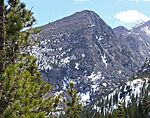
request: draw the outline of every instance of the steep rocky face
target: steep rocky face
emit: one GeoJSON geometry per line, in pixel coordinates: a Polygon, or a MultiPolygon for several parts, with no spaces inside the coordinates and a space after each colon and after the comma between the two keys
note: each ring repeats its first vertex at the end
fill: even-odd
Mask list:
{"type": "Polygon", "coordinates": [[[137,62],[139,66],[142,66],[144,61],[145,61],[146,58],[150,57],[150,21],[147,22],[143,22],[141,23],[129,30],[127,30],[124,28],[120,29],[122,28],[118,27],[113,29],[117,37],[119,45],[123,48],[120,50],[124,51],[128,51],[128,57],[129,55],[131,59],[136,61],[136,64],[137,62]]]}
{"type": "Polygon", "coordinates": [[[149,75],[150,78],[150,58],[147,58],[146,61],[139,71],[138,74],[144,74],[149,75]]]}
{"type": "MultiPolygon", "coordinates": [[[[40,27],[38,28],[42,31],[38,34],[31,37],[38,40],[39,44],[33,47],[29,47],[29,52],[34,55],[38,58],[38,62],[39,68],[42,71],[43,79],[55,85],[57,90],[61,90],[65,89],[66,85],[69,81],[73,81],[76,85],[79,92],[82,96],[83,100],[88,101],[99,95],[105,94],[117,86],[119,82],[123,81],[129,77],[140,67],[139,63],[143,63],[139,60],[136,60],[136,57],[132,54],[132,50],[137,50],[136,46],[132,49],[132,40],[130,45],[128,47],[128,40],[131,38],[128,38],[121,44],[122,38],[120,39],[112,29],[112,28],[107,25],[97,14],[91,11],[86,10],[84,11],[78,12],[72,15],[40,27]],[[127,45],[122,47],[124,43],[127,45]]],[[[123,32],[129,32],[125,28],[121,28],[123,32]]]]}

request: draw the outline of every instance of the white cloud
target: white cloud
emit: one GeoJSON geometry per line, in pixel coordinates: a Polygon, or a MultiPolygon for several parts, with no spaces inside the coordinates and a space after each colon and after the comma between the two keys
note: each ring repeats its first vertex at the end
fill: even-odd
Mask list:
{"type": "Polygon", "coordinates": [[[150,17],[147,16],[140,12],[136,10],[125,10],[127,11],[123,11],[116,14],[115,15],[114,17],[120,21],[120,22],[127,23],[134,23],[140,21],[146,21],[150,20],[150,17]]]}

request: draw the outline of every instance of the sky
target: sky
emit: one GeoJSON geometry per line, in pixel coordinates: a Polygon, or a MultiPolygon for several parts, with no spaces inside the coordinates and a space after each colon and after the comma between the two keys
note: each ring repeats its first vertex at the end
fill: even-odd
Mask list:
{"type": "Polygon", "coordinates": [[[145,22],[149,20],[150,20],[150,0],[22,0],[20,1],[26,3],[27,8],[32,10],[34,13],[34,15],[37,20],[37,22],[35,26],[39,26],[44,25],[70,15],[76,12],[78,12],[84,10],[91,10],[97,13],[107,24],[113,28],[118,26],[121,25],[125,26],[126,28],[130,28],[134,26],[134,25],[144,21],[145,22]]]}

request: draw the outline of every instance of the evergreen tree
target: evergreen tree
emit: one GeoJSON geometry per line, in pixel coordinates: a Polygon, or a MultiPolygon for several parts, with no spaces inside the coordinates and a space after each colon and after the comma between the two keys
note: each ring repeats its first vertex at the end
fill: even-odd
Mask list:
{"type": "Polygon", "coordinates": [[[79,103],[79,97],[77,96],[77,92],[74,88],[74,84],[72,83],[71,82],[67,91],[68,95],[69,95],[69,99],[67,100],[65,100],[65,118],[80,118],[80,113],[82,109],[82,104],[79,103]]]}
{"type": "Polygon", "coordinates": [[[0,76],[3,70],[3,54],[4,40],[4,15],[3,17],[4,12],[3,8],[4,4],[4,0],[0,0],[0,76]]]}
{"type": "Polygon", "coordinates": [[[125,118],[124,115],[124,109],[122,108],[122,104],[119,102],[117,111],[116,118],[125,118]]]}
{"type": "Polygon", "coordinates": [[[13,64],[17,58],[18,54],[20,54],[21,50],[25,49],[31,44],[30,40],[31,41],[29,37],[31,33],[33,33],[32,25],[34,24],[36,20],[35,19],[33,16],[33,14],[31,11],[31,10],[26,9],[25,4],[20,2],[20,0],[8,0],[8,2],[9,3],[5,4],[4,14],[5,20],[4,28],[5,38],[5,43],[4,47],[5,49],[4,54],[5,52],[5,66],[10,65],[8,64],[13,64]],[[23,33],[23,30],[27,30],[25,31],[23,33]]]}
{"type": "MultiPolygon", "coordinates": [[[[0,23],[2,24],[1,27],[1,51],[0,51],[2,55],[1,56],[0,63],[1,67],[0,71],[1,69],[0,75],[2,75],[1,72],[7,67],[5,66],[9,66],[9,64],[13,64],[14,62],[18,60],[17,57],[20,52],[19,47],[21,50],[21,47],[25,46],[30,43],[27,43],[28,40],[29,40],[27,36],[29,35],[29,31],[31,28],[31,24],[35,21],[34,18],[33,16],[32,18],[32,13],[26,9],[25,8],[25,4],[20,2],[19,0],[7,0],[9,1],[5,4],[5,8],[4,5],[4,1],[1,1],[1,20],[4,21],[0,23]],[[27,28],[27,32],[20,32],[25,28],[27,28]],[[30,24],[30,27],[29,25],[27,26],[27,24],[30,24]],[[26,43],[24,43],[25,41],[26,43]]],[[[4,84],[5,86],[5,82],[7,83],[5,78],[1,78],[0,81],[1,81],[0,86],[1,90],[0,103],[1,107],[0,111],[3,111],[8,105],[7,99],[5,97],[5,100],[3,99],[5,95],[3,94],[6,93],[3,89],[4,84]]]]}
{"type": "Polygon", "coordinates": [[[0,82],[2,83],[2,88],[0,98],[0,107],[1,111],[0,113],[2,118],[14,118],[12,117],[19,118],[33,117],[35,118],[48,116],[50,112],[53,112],[57,106],[59,102],[59,98],[60,96],[51,97],[49,96],[50,90],[50,85],[45,82],[42,81],[41,78],[40,74],[37,69],[36,63],[36,59],[34,57],[30,56],[22,55],[19,62],[15,64],[10,64],[12,65],[8,66],[3,74],[2,78],[0,82]]]}
{"type": "Polygon", "coordinates": [[[142,111],[144,118],[149,118],[150,116],[150,96],[146,95],[145,95],[142,101],[142,106],[143,110],[142,111]]]}
{"type": "Polygon", "coordinates": [[[4,59],[0,62],[4,64],[6,68],[0,79],[0,117],[5,118],[11,118],[16,117],[14,118],[39,117],[44,117],[46,116],[52,111],[56,108],[59,101],[59,96],[51,97],[49,96],[50,92],[50,85],[42,81],[36,65],[36,59],[32,56],[28,55],[25,53],[21,54],[21,50],[26,48],[26,47],[30,45],[30,41],[29,39],[30,33],[34,32],[33,31],[31,27],[35,21],[34,17],[32,15],[33,13],[25,8],[25,4],[20,2],[19,0],[9,0],[7,4],[5,5],[4,14],[4,28],[0,30],[3,31],[5,37],[3,38],[6,40],[1,40],[1,43],[6,45],[1,45],[3,52],[1,51],[3,55],[5,55],[4,59]],[[23,32],[24,28],[27,30],[23,32]]]}
{"type": "MultiPolygon", "coordinates": [[[[60,95],[56,96],[50,95],[51,91],[50,85],[45,82],[41,80],[41,76],[36,63],[36,58],[27,54],[26,49],[31,43],[30,38],[30,34],[36,32],[32,28],[33,23],[35,22],[35,18],[33,17],[33,13],[25,8],[25,4],[20,2],[20,0],[8,0],[7,4],[5,4],[4,15],[5,20],[4,21],[4,25],[3,30],[4,36],[3,34],[5,40],[0,41],[3,50],[2,54],[4,54],[4,59],[0,63],[1,64],[5,65],[4,71],[1,75],[0,80],[0,117],[3,118],[38,118],[51,117],[55,117],[55,112],[60,110],[57,107],[59,103],[60,95]]],[[[68,89],[68,93],[70,96],[70,101],[66,101],[66,108],[61,110],[64,111],[66,116],[71,116],[69,117],[77,118],[79,112],[80,114],[81,106],[78,102],[77,92],[73,88],[72,84],[70,84],[70,88],[68,89]]]]}

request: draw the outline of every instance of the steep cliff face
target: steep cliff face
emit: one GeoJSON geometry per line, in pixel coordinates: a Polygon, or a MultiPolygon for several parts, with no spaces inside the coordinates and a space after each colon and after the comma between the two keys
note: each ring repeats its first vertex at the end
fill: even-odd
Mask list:
{"type": "Polygon", "coordinates": [[[150,21],[146,22],[143,22],[139,24],[132,28],[133,29],[128,30],[122,26],[118,27],[113,29],[113,30],[115,33],[117,37],[119,45],[122,47],[122,52],[124,51],[128,51],[128,55],[132,60],[136,61],[136,62],[139,66],[143,66],[142,65],[146,58],[150,57],[150,21]],[[122,30],[121,28],[122,27],[122,30]]]}
{"type": "MultiPolygon", "coordinates": [[[[125,34],[130,34],[128,30],[124,28],[119,29],[119,34],[116,27],[115,31],[105,23],[97,14],[92,11],[85,10],[85,11],[78,12],[72,15],[40,27],[38,28],[42,31],[40,33],[32,36],[32,38],[38,40],[39,44],[33,47],[29,47],[28,51],[34,55],[38,58],[38,64],[43,76],[43,79],[55,85],[57,90],[61,90],[65,89],[66,85],[69,81],[73,81],[76,85],[77,89],[86,102],[94,98],[93,96],[101,95],[106,93],[114,88],[122,81],[123,81],[129,77],[135,72],[136,72],[141,65],[145,55],[148,56],[149,52],[147,54],[144,49],[142,52],[137,52],[137,54],[133,54],[137,51],[140,51],[139,47],[139,43],[136,44],[136,38],[130,38],[126,38],[125,34]],[[135,57],[139,54],[139,58],[135,57]],[[140,62],[140,57],[142,59],[140,62]]],[[[145,49],[147,47],[141,47],[145,49]]],[[[146,45],[144,41],[144,45],[146,45]]]]}

